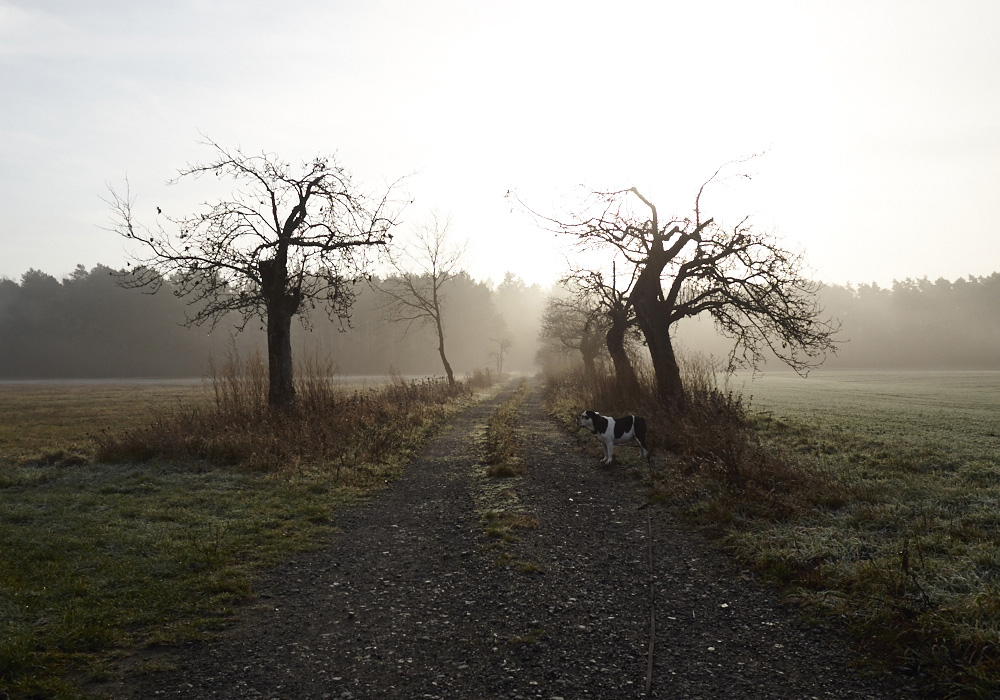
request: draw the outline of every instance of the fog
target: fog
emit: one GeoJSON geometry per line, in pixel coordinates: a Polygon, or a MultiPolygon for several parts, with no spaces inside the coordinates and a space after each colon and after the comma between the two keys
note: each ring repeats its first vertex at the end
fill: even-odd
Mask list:
{"type": "MultiPolygon", "coordinates": [[[[117,287],[111,268],[100,266],[87,270],[81,266],[63,280],[33,269],[17,280],[0,279],[0,379],[30,379],[158,377],[204,377],[213,358],[217,363],[235,350],[244,355],[265,347],[260,321],[252,321],[243,333],[236,333],[234,320],[214,327],[183,327],[187,305],[165,288],[155,295],[117,287]]],[[[953,280],[902,280],[889,287],[828,285],[819,293],[826,315],[841,321],[839,352],[825,361],[824,368],[1000,369],[1000,272],[987,276],[953,280]]],[[[539,322],[549,290],[522,282],[513,272],[495,286],[462,274],[449,286],[444,309],[446,348],[449,360],[459,375],[484,367],[497,368],[498,340],[512,342],[503,359],[503,370],[535,373],[539,322]]],[[[330,359],[341,375],[444,375],[431,328],[389,323],[379,311],[375,292],[362,286],[350,320],[343,328],[317,309],[307,327],[295,322],[293,350],[297,358],[330,359]]],[[[677,338],[683,349],[725,357],[731,346],[716,333],[709,317],[679,323],[677,338]]]]}
{"type": "MultiPolygon", "coordinates": [[[[822,366],[829,369],[1000,369],[1000,274],[994,273],[989,276],[930,281],[926,279],[896,281],[889,288],[873,284],[824,286],[819,293],[819,300],[824,309],[824,317],[837,319],[841,324],[836,355],[828,356],[822,366]]],[[[689,350],[698,350],[721,358],[727,355],[731,346],[716,333],[708,317],[681,321],[677,333],[682,346],[689,350]]]]}
{"type": "MultiPolygon", "coordinates": [[[[62,280],[34,269],[26,273],[18,281],[0,280],[0,378],[43,378],[205,377],[212,359],[218,364],[235,351],[244,357],[258,349],[266,357],[266,342],[260,319],[251,320],[242,333],[237,332],[238,317],[217,325],[188,328],[183,325],[190,312],[185,300],[172,294],[168,284],[156,294],[119,287],[111,269],[100,265],[88,271],[81,266],[62,280]]],[[[498,369],[498,340],[511,341],[503,359],[503,370],[532,371],[537,347],[537,325],[547,292],[536,285],[527,285],[512,274],[495,286],[474,280],[463,272],[447,289],[444,311],[447,355],[458,374],[486,367],[498,369]]],[[[308,319],[308,324],[293,323],[293,352],[297,358],[330,359],[341,375],[444,374],[431,328],[388,322],[379,311],[375,292],[362,284],[349,321],[332,321],[318,308],[308,319]]]]}

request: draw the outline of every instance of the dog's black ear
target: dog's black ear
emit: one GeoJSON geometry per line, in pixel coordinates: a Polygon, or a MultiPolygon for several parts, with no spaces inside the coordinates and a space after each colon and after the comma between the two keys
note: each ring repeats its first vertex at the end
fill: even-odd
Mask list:
{"type": "Polygon", "coordinates": [[[593,420],[597,418],[599,414],[592,410],[586,410],[585,413],[591,420],[593,420]]]}
{"type": "Polygon", "coordinates": [[[589,411],[593,426],[593,432],[596,434],[606,432],[608,425],[608,419],[593,411],[589,411]]]}

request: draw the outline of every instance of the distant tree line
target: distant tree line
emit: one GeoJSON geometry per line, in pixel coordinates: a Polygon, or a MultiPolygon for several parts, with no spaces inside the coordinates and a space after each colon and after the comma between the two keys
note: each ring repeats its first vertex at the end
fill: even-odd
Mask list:
{"type": "MultiPolygon", "coordinates": [[[[242,317],[225,318],[214,327],[182,325],[196,310],[174,293],[169,279],[156,295],[120,287],[115,269],[100,265],[89,270],[81,266],[61,280],[38,270],[28,270],[19,281],[0,279],[0,378],[29,378],[204,377],[211,357],[219,362],[229,351],[265,353],[265,334],[259,325],[249,325],[242,334],[234,331],[242,317]]],[[[496,364],[498,343],[510,343],[504,355],[504,370],[533,371],[537,346],[537,331],[547,292],[536,285],[527,285],[511,272],[496,287],[476,280],[463,270],[448,281],[448,304],[442,315],[449,346],[449,359],[459,374],[496,364]]],[[[385,319],[376,291],[359,284],[349,323],[341,331],[340,324],[323,316],[312,319],[309,329],[293,323],[293,343],[297,352],[331,358],[342,375],[442,374],[434,328],[415,326],[408,329],[385,319]]]]}
{"type": "MultiPolygon", "coordinates": [[[[1000,369],[1000,272],[988,276],[960,278],[956,281],[924,279],[896,281],[889,287],[871,284],[825,286],[819,292],[819,302],[827,314],[841,321],[837,354],[828,356],[823,368],[978,369],[1000,369]]],[[[688,321],[678,329],[678,335],[685,348],[700,350],[722,357],[727,351],[726,341],[715,333],[710,319],[688,321]]]]}
{"type": "Polygon", "coordinates": [[[822,300],[828,311],[841,319],[844,326],[843,336],[849,340],[838,357],[832,359],[829,366],[925,368],[947,367],[964,368],[1000,368],[1000,272],[984,277],[960,278],[953,282],[941,278],[933,282],[927,279],[897,281],[888,289],[874,283],[855,286],[830,286],[822,292],[822,300]]]}

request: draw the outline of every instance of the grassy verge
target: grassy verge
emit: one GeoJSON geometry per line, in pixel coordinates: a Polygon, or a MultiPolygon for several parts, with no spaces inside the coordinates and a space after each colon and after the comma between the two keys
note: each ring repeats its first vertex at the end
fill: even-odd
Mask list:
{"type": "MultiPolygon", "coordinates": [[[[27,440],[18,442],[18,427],[6,427],[0,466],[0,685],[15,698],[77,698],[80,684],[114,675],[114,661],[135,648],[210,635],[252,591],[253,570],[318,544],[333,511],[367,496],[398,475],[414,449],[490,378],[465,383],[455,392],[437,382],[394,382],[385,388],[351,392],[330,391],[325,407],[315,402],[322,380],[305,372],[300,396],[321,413],[306,419],[317,437],[300,440],[306,427],[252,408],[236,411],[212,390],[179,402],[176,396],[144,399],[141,421],[134,418],[136,396],[128,391],[90,394],[76,386],[59,399],[57,387],[46,387],[55,410],[42,409],[8,385],[0,396],[0,413],[16,417],[27,440]],[[374,428],[387,443],[373,448],[368,437],[343,428],[328,411],[347,411],[374,428]],[[62,427],[45,426],[44,421],[67,413],[78,417],[62,427]],[[329,421],[340,431],[337,446],[321,426],[329,421]],[[37,406],[23,412],[10,406],[37,406]]],[[[246,366],[233,367],[215,381],[247,389],[246,366]]]]}
{"type": "Polygon", "coordinates": [[[520,454],[521,409],[530,390],[526,382],[522,382],[517,391],[493,412],[486,424],[482,444],[483,460],[486,465],[481,475],[477,506],[482,524],[497,565],[508,566],[525,573],[533,573],[539,570],[538,565],[520,556],[514,546],[520,539],[515,531],[536,529],[539,523],[533,515],[526,513],[516,491],[517,479],[524,474],[524,461],[520,454]]]}
{"type": "MultiPolygon", "coordinates": [[[[913,676],[935,697],[995,697],[1000,691],[1000,443],[996,426],[996,393],[983,390],[981,377],[973,386],[928,390],[927,381],[878,385],[870,377],[820,396],[804,384],[766,404],[756,387],[753,404],[698,379],[710,375],[702,365],[687,382],[691,390],[686,414],[667,416],[640,397],[613,409],[645,411],[655,451],[650,497],[716,536],[742,560],[776,582],[813,613],[848,625],[872,657],[897,671],[913,676]]],[[[584,406],[601,405],[602,387],[587,389],[576,379],[549,383],[549,405],[567,420],[584,406]]]]}

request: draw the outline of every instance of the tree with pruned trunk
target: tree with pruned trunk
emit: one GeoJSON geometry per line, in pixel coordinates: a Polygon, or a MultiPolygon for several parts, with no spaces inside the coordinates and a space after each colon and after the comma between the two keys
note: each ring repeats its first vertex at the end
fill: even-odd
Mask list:
{"type": "Polygon", "coordinates": [[[703,214],[701,201],[707,187],[718,179],[721,168],[699,188],[691,214],[662,220],[656,206],[635,187],[619,191],[587,193],[581,208],[564,221],[534,214],[548,229],[575,237],[580,246],[604,251],[625,261],[636,273],[628,298],[651,355],[659,397],[666,405],[679,406],[684,402],[683,386],[671,336],[675,324],[682,319],[708,312],[721,332],[734,341],[730,357],[730,366],[760,366],[769,351],[801,374],[821,363],[827,352],[835,351],[833,338],[840,324],[824,318],[816,297],[820,285],[804,277],[802,257],[782,247],[774,237],[756,230],[746,217],[731,227],[703,214]]]}
{"type": "Polygon", "coordinates": [[[604,345],[609,323],[607,316],[598,304],[598,300],[570,280],[563,280],[563,286],[570,292],[568,296],[553,295],[548,298],[541,321],[540,338],[549,341],[564,352],[579,352],[583,363],[585,377],[592,381],[596,375],[596,364],[604,345]]]}
{"type": "Polygon", "coordinates": [[[612,262],[610,276],[599,270],[575,269],[563,280],[563,285],[572,284],[604,316],[605,343],[613,364],[617,381],[624,392],[630,395],[638,388],[638,379],[629,354],[628,346],[636,341],[637,333],[636,317],[629,294],[638,272],[633,268],[631,278],[623,281],[618,279],[616,262],[612,262]]]}
{"type": "Polygon", "coordinates": [[[373,285],[380,294],[382,311],[390,321],[407,323],[407,331],[415,321],[434,327],[438,344],[438,352],[450,385],[454,386],[456,382],[453,371],[446,354],[443,312],[447,299],[445,292],[448,285],[460,272],[459,265],[465,251],[465,246],[456,247],[448,244],[449,219],[442,220],[436,212],[432,214],[432,221],[417,230],[415,244],[388,255],[394,274],[373,285]]]}
{"type": "Polygon", "coordinates": [[[171,183],[208,176],[233,180],[237,186],[230,198],[219,200],[193,215],[170,216],[159,209],[152,227],[139,222],[134,212],[135,201],[127,187],[123,194],[109,187],[113,222],[110,228],[139,247],[132,255],[136,264],[118,280],[123,287],[144,287],[155,293],[168,279],[176,295],[188,298],[192,311],[187,324],[215,323],[231,313],[240,315],[239,331],[254,317],[265,321],[269,372],[268,405],[281,408],[292,406],[295,396],[291,342],[291,320],[297,315],[307,324],[309,312],[319,306],[342,325],[348,321],[357,283],[367,275],[368,252],[387,246],[401,205],[392,199],[397,186],[393,184],[375,198],[362,191],[333,157],[317,157],[295,169],[272,153],[250,155],[206,141],[215,154],[209,162],[186,166],[171,183]]]}

